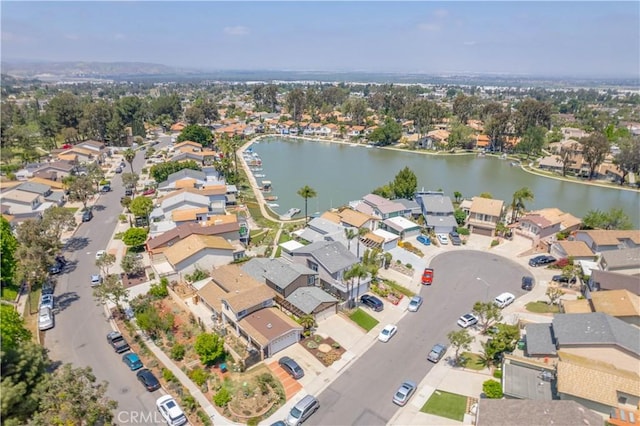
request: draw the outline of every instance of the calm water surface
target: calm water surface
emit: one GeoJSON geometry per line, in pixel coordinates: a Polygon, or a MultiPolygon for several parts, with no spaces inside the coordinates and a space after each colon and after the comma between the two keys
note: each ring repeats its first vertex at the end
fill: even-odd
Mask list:
{"type": "Polygon", "coordinates": [[[282,214],[292,207],[300,208],[304,212],[304,200],[296,194],[297,190],[306,184],[317,190],[317,197],[309,200],[309,214],[346,204],[350,201],[359,199],[374,189],[391,181],[399,171],[407,165],[418,177],[418,188],[429,190],[441,189],[453,198],[453,191],[459,191],[466,197],[475,196],[485,191],[510,204],[514,192],[524,186],[529,187],[533,192],[536,199],[526,204],[526,209],[537,209],[547,207],[557,207],[581,218],[588,210],[598,209],[605,210],[615,206],[621,208],[631,217],[636,228],[640,227],[640,194],[636,192],[591,186],[540,177],[511,166],[509,161],[491,157],[461,156],[435,156],[326,142],[276,138],[269,138],[252,145],[253,150],[261,156],[262,164],[264,178],[256,178],[259,182],[264,179],[272,181],[273,188],[272,195],[278,195],[277,206],[272,208],[276,213],[282,214]]]}

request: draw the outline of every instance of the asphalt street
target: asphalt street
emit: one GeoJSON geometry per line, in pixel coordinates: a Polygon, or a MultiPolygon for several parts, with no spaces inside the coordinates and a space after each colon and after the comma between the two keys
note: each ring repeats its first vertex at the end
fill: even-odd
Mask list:
{"type": "Polygon", "coordinates": [[[318,396],[321,408],[305,423],[311,425],[385,425],[394,415],[399,407],[392,403],[393,394],[404,380],[409,380],[420,383],[434,365],[425,359],[432,346],[437,343],[449,344],[446,336],[450,331],[459,329],[455,322],[461,315],[470,311],[476,301],[491,300],[500,293],[508,291],[518,297],[525,293],[520,289],[521,277],[526,274],[530,275],[526,269],[517,263],[488,252],[460,250],[440,254],[431,261],[430,265],[434,270],[434,281],[432,286],[423,286],[420,293],[425,299],[420,311],[406,314],[398,324],[398,333],[387,343],[377,342],[318,396]]]}
{"type": "MultiPolygon", "coordinates": [[[[114,421],[119,424],[127,424],[140,423],[139,419],[145,419],[144,424],[162,423],[154,402],[164,392],[160,391],[148,393],[137,380],[134,372],[129,371],[122,361],[122,355],[116,354],[106,341],[106,334],[112,330],[103,306],[97,303],[93,297],[90,285],[90,274],[100,272],[95,265],[95,255],[97,251],[106,249],[114,231],[119,215],[122,211],[119,199],[125,194],[120,175],[116,175],[111,179],[112,191],[101,195],[93,210],[94,216],[92,220],[81,224],[74,235],[67,244],[64,253],[68,263],[63,273],[58,276],[55,292],[58,311],[55,318],[55,328],[46,332],[44,343],[49,352],[49,356],[54,362],[71,363],[75,366],[90,366],[98,380],[109,382],[107,396],[119,402],[114,421]]],[[[141,150],[134,160],[134,170],[139,171],[145,162],[141,150]]],[[[159,146],[165,145],[170,141],[170,137],[162,137],[163,143],[159,146]]],[[[130,171],[128,163],[124,172],[130,171]]]]}

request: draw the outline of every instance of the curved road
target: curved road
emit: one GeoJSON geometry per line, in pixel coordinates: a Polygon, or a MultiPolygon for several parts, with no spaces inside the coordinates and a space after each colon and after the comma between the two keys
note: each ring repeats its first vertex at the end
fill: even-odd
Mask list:
{"type": "Polygon", "coordinates": [[[387,343],[377,342],[319,395],[320,408],[306,423],[310,425],[385,425],[395,414],[399,407],[392,403],[393,394],[402,382],[407,379],[420,383],[434,365],[425,359],[432,346],[437,343],[449,344],[446,336],[450,331],[458,329],[456,322],[459,316],[470,311],[474,303],[479,300],[491,300],[500,293],[508,291],[518,297],[525,293],[520,288],[522,275],[532,275],[528,270],[516,262],[488,252],[462,250],[443,253],[433,258],[430,265],[434,270],[434,285],[422,287],[420,294],[424,297],[424,303],[418,312],[406,314],[398,324],[398,333],[387,343]],[[475,277],[481,277],[487,284],[475,277]]]}

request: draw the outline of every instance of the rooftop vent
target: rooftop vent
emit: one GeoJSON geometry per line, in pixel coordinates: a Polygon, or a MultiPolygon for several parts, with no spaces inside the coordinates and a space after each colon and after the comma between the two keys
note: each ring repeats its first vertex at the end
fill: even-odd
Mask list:
{"type": "Polygon", "coordinates": [[[271,329],[272,328],[272,324],[270,323],[268,323],[267,326],[268,329],[271,329]]]}

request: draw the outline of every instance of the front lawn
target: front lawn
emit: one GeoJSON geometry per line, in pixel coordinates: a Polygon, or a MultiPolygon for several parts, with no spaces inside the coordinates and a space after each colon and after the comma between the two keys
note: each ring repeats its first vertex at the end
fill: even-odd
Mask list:
{"type": "Polygon", "coordinates": [[[420,410],[422,412],[447,418],[458,421],[463,421],[465,410],[466,412],[467,397],[465,396],[438,390],[436,390],[420,410]]]}
{"type": "Polygon", "coordinates": [[[364,311],[359,308],[348,317],[357,324],[368,332],[376,326],[380,322],[374,318],[364,311]]]}
{"type": "Polygon", "coordinates": [[[12,285],[6,284],[8,285],[3,285],[1,288],[1,299],[4,300],[14,302],[16,299],[18,295],[19,290],[19,286],[11,284],[12,285]]]}
{"type": "Polygon", "coordinates": [[[64,209],[68,210],[72,213],[75,214],[79,209],[79,207],[64,207],[64,209]]]}
{"type": "Polygon", "coordinates": [[[464,359],[463,366],[465,368],[476,370],[483,370],[485,367],[481,360],[481,356],[478,354],[469,352],[465,352],[461,355],[464,359]]]}
{"type": "Polygon", "coordinates": [[[526,308],[529,312],[538,313],[560,313],[559,305],[551,305],[546,302],[542,301],[537,301],[535,302],[530,302],[526,304],[526,308]]]}

